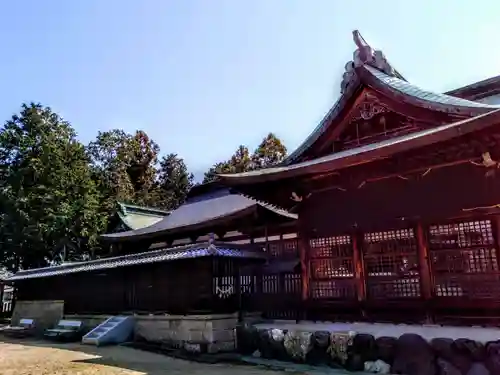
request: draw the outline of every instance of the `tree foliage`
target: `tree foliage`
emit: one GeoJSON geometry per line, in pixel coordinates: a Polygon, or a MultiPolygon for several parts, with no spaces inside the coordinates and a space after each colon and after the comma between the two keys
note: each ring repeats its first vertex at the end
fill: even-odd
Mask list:
{"type": "Polygon", "coordinates": [[[142,131],[137,131],[134,135],[128,134],[121,130],[116,129],[105,132],[99,132],[96,140],[88,144],[88,153],[91,159],[94,175],[103,196],[103,203],[107,210],[111,211],[116,205],[116,201],[139,204],[155,204],[150,199],[149,193],[154,189],[155,185],[157,156],[159,152],[159,146],[142,131]]]}
{"type": "Polygon", "coordinates": [[[277,164],[282,162],[286,158],[287,154],[287,148],[279,138],[273,133],[269,133],[262,141],[253,153],[252,158],[253,168],[255,169],[266,168],[277,164]]]}
{"type": "Polygon", "coordinates": [[[43,266],[57,259],[62,251],[66,253],[66,257],[82,259],[90,255],[105,224],[105,218],[99,214],[99,194],[91,172],[84,146],[76,140],[76,134],[70,125],[49,108],[36,104],[23,105],[20,114],[13,116],[0,131],[0,163],[2,174],[0,182],[0,236],[3,264],[9,269],[36,267],[43,266]]]}
{"type": "MultiPolygon", "coordinates": [[[[0,130],[0,269],[16,270],[43,266],[60,262],[93,258],[99,250],[99,236],[106,231],[111,218],[116,212],[119,202],[162,208],[170,210],[175,209],[183,203],[194,181],[183,159],[173,152],[161,157],[159,146],[143,130],[130,134],[118,129],[98,133],[97,137],[86,147],[77,140],[75,132],[71,125],[48,107],[37,104],[23,104],[19,113],[6,122],[0,130]]],[[[282,161],[286,155],[286,148],[276,136],[270,133],[262,141],[252,154],[246,146],[240,145],[228,160],[215,164],[205,175],[204,183],[214,179],[217,173],[234,173],[268,167],[282,161]]]]}
{"type": "Polygon", "coordinates": [[[185,201],[187,194],[193,185],[194,175],[188,172],[187,166],[182,158],[179,158],[177,154],[169,154],[161,159],[159,168],[158,169],[158,177],[156,194],[157,206],[165,209],[172,210],[180,206],[185,201]]]}
{"type": "Polygon", "coordinates": [[[226,161],[216,163],[205,173],[203,183],[211,182],[217,178],[217,174],[228,173],[239,173],[269,167],[277,164],[283,161],[287,154],[287,149],[281,140],[273,133],[269,133],[258,146],[251,155],[246,146],[240,145],[232,156],[226,161]]]}

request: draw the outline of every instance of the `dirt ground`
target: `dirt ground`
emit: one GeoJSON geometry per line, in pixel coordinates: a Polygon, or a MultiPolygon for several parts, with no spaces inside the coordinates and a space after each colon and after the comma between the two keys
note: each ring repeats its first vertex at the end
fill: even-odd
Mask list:
{"type": "Polygon", "coordinates": [[[61,375],[65,374],[82,375],[173,375],[181,374],[186,375],[277,375],[282,373],[249,366],[212,365],[180,360],[157,354],[136,350],[131,348],[115,346],[97,348],[78,344],[56,344],[38,341],[3,341],[0,337],[0,375],[61,375]]]}

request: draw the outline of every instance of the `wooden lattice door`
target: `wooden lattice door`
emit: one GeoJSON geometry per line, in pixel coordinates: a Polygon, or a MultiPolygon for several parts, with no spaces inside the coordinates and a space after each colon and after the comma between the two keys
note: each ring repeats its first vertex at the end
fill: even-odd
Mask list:
{"type": "Polygon", "coordinates": [[[420,277],[418,263],[417,243],[414,228],[407,228],[405,229],[394,230],[379,232],[364,233],[363,250],[363,256],[365,268],[366,285],[367,299],[372,300],[411,298],[417,298],[421,296],[420,277]]]}
{"type": "Polygon", "coordinates": [[[433,292],[436,299],[459,299],[464,302],[468,300],[483,300],[500,301],[500,276],[498,258],[498,252],[493,233],[493,225],[491,219],[467,221],[431,225],[428,229],[431,273],[433,277],[433,292]]]}
{"type": "Polygon", "coordinates": [[[311,280],[310,292],[312,299],[356,299],[356,291],[354,273],[353,250],[352,240],[350,236],[344,235],[345,236],[325,237],[310,239],[310,258],[311,280]]]}

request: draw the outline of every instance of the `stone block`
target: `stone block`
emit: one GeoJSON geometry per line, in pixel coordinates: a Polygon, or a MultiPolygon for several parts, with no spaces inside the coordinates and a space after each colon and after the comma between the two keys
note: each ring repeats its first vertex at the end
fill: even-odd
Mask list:
{"type": "Polygon", "coordinates": [[[199,344],[188,343],[184,343],[183,348],[186,351],[190,353],[200,353],[201,351],[201,345],[199,344]]]}
{"type": "Polygon", "coordinates": [[[212,332],[212,340],[213,342],[217,342],[234,341],[235,339],[235,331],[233,330],[215,330],[213,331],[212,332]]]}
{"type": "Polygon", "coordinates": [[[233,342],[218,342],[214,343],[208,344],[207,351],[212,354],[214,353],[223,352],[231,352],[235,350],[236,350],[235,343],[233,342]]]}
{"type": "Polygon", "coordinates": [[[284,337],[284,346],[287,353],[293,360],[301,362],[305,362],[308,355],[312,348],[313,344],[311,339],[313,334],[310,332],[292,331],[288,331],[284,337]]]}
{"type": "Polygon", "coordinates": [[[212,320],[211,325],[214,330],[220,330],[235,329],[238,323],[237,319],[235,318],[227,318],[229,319],[224,319],[212,320]]]}
{"type": "Polygon", "coordinates": [[[182,340],[192,343],[201,343],[205,342],[203,338],[203,331],[201,330],[190,330],[188,331],[187,332],[187,336],[185,340],[182,340]]]}
{"type": "Polygon", "coordinates": [[[202,332],[203,337],[203,341],[207,343],[211,343],[215,341],[212,328],[206,327],[202,332]]]}
{"type": "Polygon", "coordinates": [[[500,340],[498,341],[488,342],[486,345],[486,350],[487,354],[486,365],[488,369],[492,375],[500,374],[500,340]]]}
{"type": "Polygon", "coordinates": [[[190,330],[204,330],[207,324],[206,320],[183,320],[181,324],[185,329],[190,330]]]}
{"type": "Polygon", "coordinates": [[[161,342],[170,346],[180,345],[183,348],[185,343],[196,344],[200,344],[203,350],[210,350],[213,352],[220,350],[234,350],[235,346],[235,335],[234,330],[237,322],[236,315],[232,314],[222,314],[213,316],[212,315],[188,316],[172,316],[174,315],[139,317],[136,318],[135,337],[153,342],[161,342]]]}
{"type": "Polygon", "coordinates": [[[412,375],[437,375],[437,368],[435,362],[435,354],[430,344],[418,334],[408,333],[399,337],[397,341],[395,359],[391,371],[398,373],[412,375]]]}
{"type": "Polygon", "coordinates": [[[392,365],[396,354],[397,338],[393,337],[385,336],[381,336],[376,339],[376,344],[377,348],[378,358],[382,360],[390,365],[392,365]]]}
{"type": "Polygon", "coordinates": [[[35,329],[39,332],[43,332],[45,329],[54,327],[57,323],[57,322],[63,318],[64,305],[64,301],[54,300],[26,301],[19,300],[21,301],[16,301],[11,321],[13,325],[19,324],[20,319],[27,318],[35,320],[35,329]]]}
{"type": "Polygon", "coordinates": [[[136,338],[152,342],[161,342],[168,341],[172,339],[172,331],[170,328],[170,321],[164,318],[162,319],[146,317],[136,317],[136,322],[134,331],[134,335],[136,338]]]}

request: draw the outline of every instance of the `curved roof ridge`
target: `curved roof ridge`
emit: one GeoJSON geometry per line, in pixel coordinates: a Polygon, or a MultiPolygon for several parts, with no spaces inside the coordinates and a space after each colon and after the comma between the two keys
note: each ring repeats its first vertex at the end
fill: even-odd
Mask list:
{"type": "Polygon", "coordinates": [[[364,39],[358,31],[354,30],[352,36],[357,47],[353,55],[353,59],[346,64],[341,85],[341,95],[332,107],[312,132],[279,166],[285,166],[293,164],[312,146],[329,127],[332,119],[336,117],[344,107],[346,103],[353,95],[362,83],[371,86],[362,71],[366,71],[378,81],[378,89],[385,87],[414,99],[425,108],[451,113],[457,113],[461,110],[466,109],[476,113],[468,113],[471,117],[500,107],[458,98],[450,95],[434,93],[420,88],[407,82],[405,78],[389,63],[382,51],[373,49],[364,39]]]}
{"type": "Polygon", "coordinates": [[[444,94],[453,96],[462,97],[463,94],[469,91],[490,85],[495,84],[500,84],[500,75],[499,75],[488,78],[463,86],[447,91],[444,94]]]}
{"type": "MultiPolygon", "coordinates": [[[[411,96],[420,101],[438,104],[439,106],[455,107],[459,107],[475,109],[481,108],[494,110],[500,108],[500,105],[493,105],[469,100],[445,94],[432,92],[421,88],[397,77],[388,75],[386,73],[366,64],[363,69],[367,71],[382,84],[405,95],[411,96]]],[[[454,112],[451,108],[446,112],[454,112]]],[[[432,106],[433,109],[438,109],[440,108],[432,106]]]]}
{"type": "Polygon", "coordinates": [[[311,172],[311,168],[315,168],[315,171],[324,173],[354,166],[362,160],[375,160],[391,156],[396,153],[431,145],[458,137],[479,130],[484,129],[499,123],[500,119],[500,107],[498,109],[470,118],[451,123],[388,139],[372,144],[365,145],[323,156],[323,157],[287,166],[274,167],[261,170],[231,174],[218,174],[227,183],[233,185],[251,183],[250,180],[254,178],[253,182],[268,181],[284,178],[297,177],[311,172]],[[259,181],[255,178],[262,178],[259,181]]]}
{"type": "Polygon", "coordinates": [[[147,215],[164,216],[169,214],[171,212],[168,210],[160,209],[155,207],[143,206],[125,203],[123,202],[117,202],[119,207],[126,213],[128,208],[136,209],[137,210],[142,212],[140,213],[147,215]]]}
{"type": "Polygon", "coordinates": [[[388,75],[396,77],[402,80],[406,80],[397,70],[393,68],[381,50],[376,50],[369,45],[358,30],[353,30],[353,41],[357,47],[353,54],[353,59],[346,64],[342,79],[341,85],[340,96],[335,103],[312,132],[301,145],[300,145],[280,164],[285,165],[291,164],[307,150],[326,130],[329,126],[330,119],[335,118],[343,107],[345,103],[353,94],[360,85],[360,81],[356,69],[363,66],[368,65],[372,66],[388,75]]]}
{"type": "Polygon", "coordinates": [[[228,189],[227,194],[214,196],[207,199],[190,202],[182,205],[155,224],[139,229],[122,232],[105,234],[100,237],[104,240],[115,241],[130,239],[135,239],[137,240],[154,237],[156,233],[171,234],[192,230],[195,226],[199,228],[214,222],[239,215],[243,215],[250,210],[257,206],[261,206],[278,215],[291,219],[297,219],[294,215],[278,208],[264,206],[260,203],[252,199],[240,194],[231,194],[228,189]]]}

